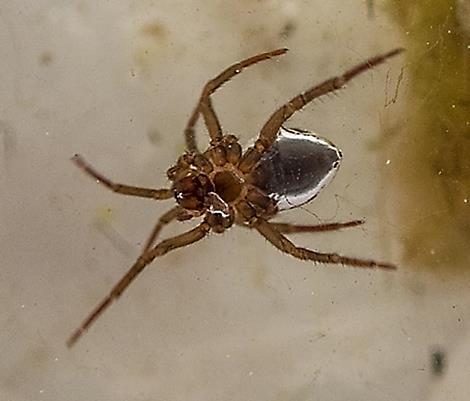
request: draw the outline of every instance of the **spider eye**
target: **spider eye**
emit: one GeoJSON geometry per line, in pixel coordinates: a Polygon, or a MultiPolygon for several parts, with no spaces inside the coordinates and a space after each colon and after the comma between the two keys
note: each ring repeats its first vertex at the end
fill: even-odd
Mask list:
{"type": "Polygon", "coordinates": [[[214,190],[213,186],[209,178],[203,174],[197,175],[189,175],[175,182],[173,189],[175,199],[183,208],[191,210],[201,210],[204,206],[206,197],[208,193],[214,190]]]}

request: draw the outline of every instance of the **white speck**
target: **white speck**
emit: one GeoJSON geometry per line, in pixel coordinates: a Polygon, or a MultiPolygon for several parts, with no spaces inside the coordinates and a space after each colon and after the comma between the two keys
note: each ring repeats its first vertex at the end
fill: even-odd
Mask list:
{"type": "Polygon", "coordinates": [[[411,33],[408,31],[407,30],[405,34],[408,35],[411,33]]]}
{"type": "Polygon", "coordinates": [[[227,359],[231,358],[231,355],[230,354],[226,354],[225,356],[227,359]]]}
{"type": "Polygon", "coordinates": [[[453,103],[451,107],[454,108],[457,106],[454,104],[453,103]]]}
{"type": "Polygon", "coordinates": [[[464,203],[468,203],[468,198],[464,198],[464,203]]]}
{"type": "Polygon", "coordinates": [[[251,371],[247,374],[250,376],[252,376],[254,373],[255,372],[251,371]]]}
{"type": "Polygon", "coordinates": [[[59,360],[58,356],[57,358],[56,356],[54,359],[55,362],[58,362],[59,360]]]}
{"type": "Polygon", "coordinates": [[[435,254],[435,250],[433,249],[431,249],[430,252],[431,255],[434,255],[435,254]]]}
{"type": "Polygon", "coordinates": [[[447,33],[450,34],[451,34],[451,30],[448,30],[447,33]]]}
{"type": "Polygon", "coordinates": [[[236,68],[235,73],[237,73],[237,74],[241,72],[241,70],[239,69],[237,69],[236,68]]]}
{"type": "Polygon", "coordinates": [[[443,171],[441,170],[439,170],[438,173],[438,175],[442,175],[443,171]]]}
{"type": "Polygon", "coordinates": [[[392,162],[390,161],[392,160],[388,159],[385,164],[388,165],[392,162]]]}
{"type": "Polygon", "coordinates": [[[313,297],[315,295],[314,291],[312,291],[311,294],[313,297]]]}
{"type": "Polygon", "coordinates": [[[46,136],[49,136],[49,132],[47,130],[45,133],[46,136]]]}
{"type": "Polygon", "coordinates": [[[44,392],[44,390],[42,389],[38,391],[40,392],[38,393],[43,394],[44,392]]]}
{"type": "Polygon", "coordinates": [[[21,307],[23,310],[25,308],[25,304],[22,304],[21,307]]]}
{"type": "Polygon", "coordinates": [[[429,40],[428,42],[427,40],[426,45],[429,46],[430,44],[429,40]]]}

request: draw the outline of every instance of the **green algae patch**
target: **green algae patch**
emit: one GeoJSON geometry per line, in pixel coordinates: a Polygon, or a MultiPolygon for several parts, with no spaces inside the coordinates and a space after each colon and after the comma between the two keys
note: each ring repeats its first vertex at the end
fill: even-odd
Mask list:
{"type": "Polygon", "coordinates": [[[402,88],[401,99],[406,105],[401,116],[400,132],[393,146],[393,157],[399,161],[393,180],[397,186],[394,190],[397,194],[394,213],[398,216],[404,250],[403,260],[417,265],[433,267],[436,271],[463,269],[470,270],[470,33],[463,22],[468,16],[459,15],[465,11],[458,9],[462,2],[439,0],[413,2],[399,0],[388,2],[388,10],[402,31],[406,50],[405,63],[406,88],[402,88]]]}

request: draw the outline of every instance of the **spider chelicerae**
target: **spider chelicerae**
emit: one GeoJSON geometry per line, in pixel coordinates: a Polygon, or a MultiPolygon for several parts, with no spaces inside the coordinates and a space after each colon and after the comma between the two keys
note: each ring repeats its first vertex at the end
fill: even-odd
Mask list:
{"type": "Polygon", "coordinates": [[[280,211],[296,207],[311,200],[331,180],[339,165],[341,153],[333,144],[309,132],[284,128],[283,124],[296,112],[318,97],[340,89],[353,78],[403,51],[398,48],[383,54],[373,57],[351,68],[341,75],[329,79],[296,96],[276,110],[262,127],[253,145],[244,150],[234,135],[224,134],[211,100],[211,94],[248,66],[285,54],[288,49],[280,49],[256,55],[232,65],[206,84],[184,131],[187,150],[166,173],[171,183],[170,188],[152,189],[114,183],[87,164],[81,156],[75,155],[72,159],[78,166],[104,186],[117,193],[157,200],[176,199],[176,204],[159,218],[139,257],[128,271],[67,341],[69,347],[73,345],[104,311],[154,259],[176,249],[198,242],[211,232],[222,233],[234,224],[254,229],[279,250],[296,258],[318,263],[339,264],[357,267],[395,269],[393,264],[358,258],[342,256],[336,253],[322,253],[294,245],[285,235],[289,233],[330,231],[361,225],[363,220],[317,225],[297,225],[271,222],[280,211]],[[202,220],[195,228],[155,244],[162,227],[173,221],[191,220],[195,218],[202,220]],[[202,153],[198,148],[195,138],[195,126],[201,114],[210,137],[209,147],[202,153]]]}

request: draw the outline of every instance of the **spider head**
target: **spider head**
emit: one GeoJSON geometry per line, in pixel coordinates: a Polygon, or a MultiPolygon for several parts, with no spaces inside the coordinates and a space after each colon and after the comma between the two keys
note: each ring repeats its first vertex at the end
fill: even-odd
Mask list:
{"type": "Polygon", "coordinates": [[[208,194],[214,191],[213,184],[207,175],[190,170],[185,176],[175,181],[173,185],[173,192],[177,203],[185,209],[192,210],[202,210],[206,207],[208,194]]]}
{"type": "Polygon", "coordinates": [[[206,213],[206,220],[209,224],[213,232],[222,233],[233,224],[235,214],[233,209],[220,195],[216,193],[216,188],[208,176],[202,173],[189,170],[186,176],[175,181],[173,185],[173,190],[175,198],[178,204],[187,210],[202,212],[206,213]]]}
{"type": "Polygon", "coordinates": [[[172,190],[177,203],[182,207],[188,210],[197,211],[203,211],[207,203],[206,198],[208,193],[213,191],[214,187],[208,175],[212,170],[212,166],[202,155],[192,152],[188,152],[179,157],[175,166],[171,167],[167,172],[168,178],[173,181],[172,190]]]}

